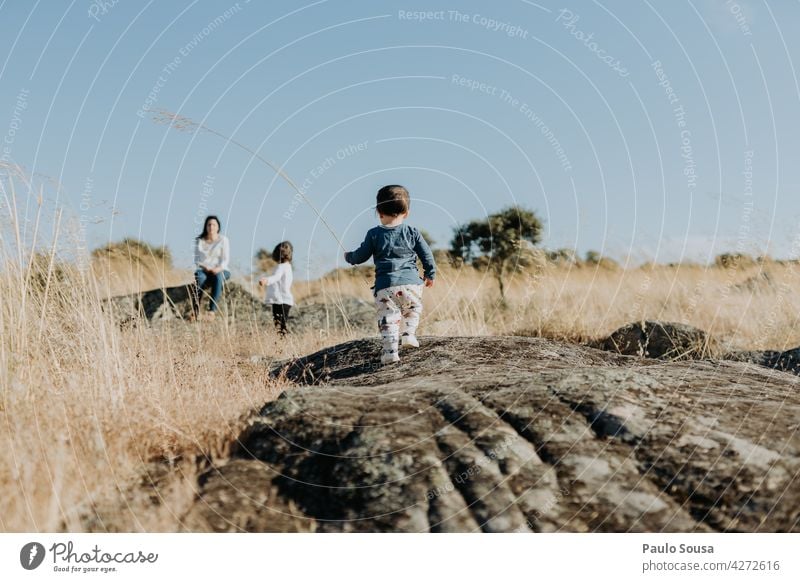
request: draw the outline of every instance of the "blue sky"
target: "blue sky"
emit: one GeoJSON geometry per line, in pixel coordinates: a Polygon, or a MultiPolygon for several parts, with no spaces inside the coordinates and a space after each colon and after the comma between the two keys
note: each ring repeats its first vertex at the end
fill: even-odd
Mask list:
{"type": "Polygon", "coordinates": [[[314,276],[342,264],[336,242],[306,203],[296,203],[293,191],[268,167],[215,135],[182,133],[152,122],[149,109],[164,108],[191,118],[241,142],[284,169],[322,212],[346,247],[354,248],[374,221],[374,192],[384,183],[404,183],[413,195],[411,221],[446,246],[454,225],[517,202],[535,210],[546,222],[543,246],[596,250],[617,258],[705,261],[721,251],[768,252],[779,257],[799,256],[800,92],[795,64],[800,54],[800,3],[793,1],[718,0],[610,2],[381,2],[325,0],[310,3],[77,1],[60,3],[5,0],[0,11],[0,152],[44,185],[48,208],[59,207],[89,248],[129,235],[170,247],[180,268],[190,266],[191,241],[206,210],[221,216],[238,272],[248,272],[254,250],[288,239],[295,243],[299,276],[314,276]]]}

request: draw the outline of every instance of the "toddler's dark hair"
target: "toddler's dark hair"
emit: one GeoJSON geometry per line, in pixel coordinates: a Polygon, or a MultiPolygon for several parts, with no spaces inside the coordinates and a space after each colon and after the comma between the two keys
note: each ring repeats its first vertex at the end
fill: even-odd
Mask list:
{"type": "Polygon", "coordinates": [[[288,241],[284,241],[276,245],[272,253],[273,260],[279,263],[291,262],[293,254],[293,248],[292,244],[288,241]]]}
{"type": "Polygon", "coordinates": [[[409,211],[410,205],[410,197],[406,188],[400,185],[388,185],[381,188],[377,194],[377,201],[376,210],[382,215],[394,217],[401,215],[409,211]]]}

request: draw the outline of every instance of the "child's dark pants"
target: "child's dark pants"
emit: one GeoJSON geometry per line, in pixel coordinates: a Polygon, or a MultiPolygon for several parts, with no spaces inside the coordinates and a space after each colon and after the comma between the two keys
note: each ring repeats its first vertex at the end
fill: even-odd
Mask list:
{"type": "Polygon", "coordinates": [[[274,323],[280,335],[285,336],[287,332],[287,320],[291,306],[286,304],[273,304],[272,307],[274,323]]]}

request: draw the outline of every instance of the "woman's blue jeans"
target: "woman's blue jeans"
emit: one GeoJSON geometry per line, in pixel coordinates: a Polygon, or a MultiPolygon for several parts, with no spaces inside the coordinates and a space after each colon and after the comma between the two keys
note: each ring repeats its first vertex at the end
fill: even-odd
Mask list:
{"type": "Polygon", "coordinates": [[[211,288],[211,299],[209,307],[209,311],[216,311],[218,307],[218,303],[221,297],[224,284],[224,281],[230,279],[231,275],[230,271],[224,270],[217,274],[211,273],[199,268],[195,273],[194,304],[195,312],[199,311],[201,290],[207,285],[211,288]]]}

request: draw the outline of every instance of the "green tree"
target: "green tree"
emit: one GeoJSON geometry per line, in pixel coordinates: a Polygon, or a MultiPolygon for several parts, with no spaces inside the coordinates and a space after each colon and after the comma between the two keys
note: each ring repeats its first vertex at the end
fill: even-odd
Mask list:
{"type": "Polygon", "coordinates": [[[527,266],[531,256],[530,248],[540,242],[543,228],[542,223],[534,212],[518,206],[511,206],[482,220],[475,220],[455,228],[450,251],[456,263],[460,262],[487,266],[497,279],[502,299],[505,301],[505,293],[504,280],[507,275],[527,266]]]}

